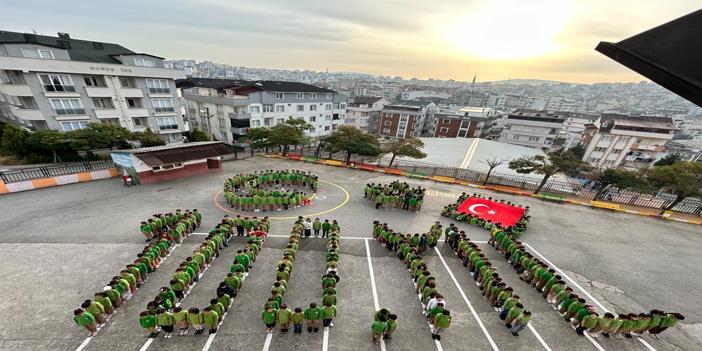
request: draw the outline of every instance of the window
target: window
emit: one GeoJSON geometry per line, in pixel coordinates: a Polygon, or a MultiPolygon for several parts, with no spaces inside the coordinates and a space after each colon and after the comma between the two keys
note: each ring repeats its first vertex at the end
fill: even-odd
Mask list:
{"type": "Polygon", "coordinates": [[[314,105],[310,105],[310,111],[316,111],[316,108],[317,106],[313,104],[314,105]]]}
{"type": "Polygon", "coordinates": [[[280,100],[284,99],[284,95],[286,94],[282,93],[275,93],[275,98],[276,100],[280,100]]]}
{"type": "Polygon", "coordinates": [[[159,130],[177,130],[179,127],[177,122],[176,117],[158,117],[157,119],[159,130]]]}
{"type": "Polygon", "coordinates": [[[103,76],[84,76],[84,81],[86,85],[86,86],[93,87],[106,87],[106,83],[103,76]]]}
{"type": "Polygon", "coordinates": [[[129,108],[142,108],[142,105],[141,98],[126,98],[125,100],[129,108]]]}
{"type": "Polygon", "coordinates": [[[277,120],[277,124],[281,124],[285,123],[285,118],[278,118],[277,120]]]}
{"type": "Polygon", "coordinates": [[[38,108],[36,102],[33,97],[25,97],[9,96],[10,100],[9,98],[10,103],[16,106],[21,109],[36,109],[38,108]]]}
{"type": "MultiPolygon", "coordinates": [[[[166,134],[167,142],[168,143],[174,143],[179,142],[182,140],[182,136],[180,134],[176,133],[172,133],[170,134],[166,134]]],[[[180,163],[175,163],[172,168],[177,168],[182,167],[182,164],[180,163]]]]}
{"type": "Polygon", "coordinates": [[[109,124],[117,126],[120,126],[119,119],[115,118],[108,118],[104,119],[100,119],[102,120],[100,122],[103,124],[109,124]]]}
{"type": "Polygon", "coordinates": [[[218,119],[219,128],[222,129],[220,128],[224,128],[226,127],[226,123],[224,118],[220,117],[218,119]]]}
{"type": "Polygon", "coordinates": [[[297,99],[304,99],[304,95],[306,94],[302,93],[297,93],[297,99]]]}
{"type": "Polygon", "coordinates": [[[251,127],[260,127],[260,120],[252,120],[251,123],[251,127]]]}
{"type": "Polygon", "coordinates": [[[223,117],[224,115],[224,105],[218,104],[215,105],[216,109],[216,115],[219,117],[223,117]]]}
{"type": "Polygon", "coordinates": [[[614,161],[615,160],[606,160],[604,163],[604,164],[609,166],[613,165],[614,161]]]}
{"type": "Polygon", "coordinates": [[[158,113],[163,112],[174,112],[175,110],[173,104],[173,100],[169,98],[164,98],[166,99],[152,99],[152,104],[154,107],[154,111],[158,113]]]}
{"type": "Polygon", "coordinates": [[[155,67],[155,63],[153,60],[142,58],[134,58],[134,62],[135,66],[148,67],[155,67]]]}
{"type": "Polygon", "coordinates": [[[332,110],[332,104],[325,104],[325,110],[329,111],[332,110]]]}
{"type": "Polygon", "coordinates": [[[622,149],[612,149],[611,153],[614,154],[618,154],[622,152],[624,150],[622,149]]]}
{"type": "Polygon", "coordinates": [[[595,147],[594,150],[596,152],[602,152],[606,151],[607,148],[605,147],[595,147]]]}
{"type": "Polygon", "coordinates": [[[220,131],[219,136],[220,140],[226,142],[228,141],[228,133],[224,131],[220,131]]]}
{"type": "Polygon", "coordinates": [[[310,122],[316,122],[316,117],[314,116],[310,116],[309,119],[310,122]]]}
{"type": "Polygon", "coordinates": [[[66,75],[44,74],[40,74],[39,76],[41,84],[43,85],[45,91],[50,92],[75,92],[76,90],[70,77],[71,76],[66,75]]]}
{"type": "Polygon", "coordinates": [[[120,84],[122,88],[136,88],[136,84],[133,78],[120,77],[119,80],[120,84]]]}
{"type": "Polygon", "coordinates": [[[7,84],[26,84],[23,73],[17,70],[0,70],[0,82],[7,84]]]}
{"type": "Polygon", "coordinates": [[[22,48],[21,51],[23,56],[27,58],[44,59],[54,59],[54,56],[52,51],[47,49],[29,48],[22,48]]]}
{"type": "Polygon", "coordinates": [[[62,131],[67,132],[86,128],[88,124],[88,121],[65,121],[60,123],[62,131]]]}
{"type": "Polygon", "coordinates": [[[541,139],[538,137],[530,136],[528,140],[531,142],[537,142],[541,139]]]}
{"type": "Polygon", "coordinates": [[[249,112],[251,113],[255,113],[257,114],[261,112],[261,107],[256,105],[251,105],[253,106],[249,106],[249,112]]]}
{"type": "Polygon", "coordinates": [[[390,132],[390,128],[383,128],[383,133],[389,134],[390,132]]]}
{"type": "Polygon", "coordinates": [[[614,138],[613,137],[612,135],[605,135],[601,137],[600,140],[601,141],[609,142],[610,141],[614,138]]]}
{"type": "Polygon", "coordinates": [[[328,94],[330,93],[326,94],[325,99],[327,100],[331,100],[332,98],[332,94],[328,94]]]}
{"type": "Polygon", "coordinates": [[[340,105],[340,109],[346,109],[346,104],[345,103],[341,103],[340,105]]]}
{"type": "Polygon", "coordinates": [[[134,126],[141,127],[147,127],[147,118],[142,117],[140,118],[133,118],[133,122],[134,126]]]}
{"type": "Polygon", "coordinates": [[[283,105],[276,105],[275,108],[275,112],[280,113],[286,112],[285,111],[285,106],[283,105]]]}
{"type": "Polygon", "coordinates": [[[80,115],[85,114],[85,111],[80,100],[81,99],[50,99],[52,107],[58,115],[80,115]]]}
{"type": "Polygon", "coordinates": [[[325,121],[330,121],[332,120],[332,116],[330,115],[325,115],[325,121]]]}
{"type": "Polygon", "coordinates": [[[440,128],[440,132],[444,133],[448,132],[448,128],[442,127],[440,128]]]}
{"type": "Polygon", "coordinates": [[[408,119],[408,115],[400,115],[400,121],[407,121],[408,119]]]}
{"type": "Polygon", "coordinates": [[[324,129],[325,131],[329,131],[330,130],[330,126],[325,126],[324,129]]]}
{"type": "MultiPolygon", "coordinates": [[[[400,122],[399,125],[399,129],[406,129],[407,125],[407,123],[405,122],[400,122]]],[[[442,129],[444,129],[443,127],[442,129]]]]}
{"type": "Polygon", "coordinates": [[[108,98],[104,97],[102,98],[92,98],[93,103],[95,106],[95,108],[102,109],[112,109],[114,108],[114,104],[112,98],[108,98]]]}
{"type": "Polygon", "coordinates": [[[588,162],[592,163],[596,163],[600,161],[600,159],[598,158],[592,158],[592,157],[588,159],[588,162]]]}
{"type": "Polygon", "coordinates": [[[386,120],[385,122],[384,120],[384,125],[387,126],[391,126],[392,122],[388,120],[386,120]]]}
{"type": "Polygon", "coordinates": [[[304,105],[296,105],[296,111],[301,112],[302,112],[306,109],[304,109],[304,105]]]}
{"type": "Polygon", "coordinates": [[[512,135],[512,140],[519,140],[520,138],[520,136],[515,134],[512,135]]]}
{"type": "Polygon", "coordinates": [[[264,104],[263,107],[263,112],[265,113],[269,112],[273,112],[273,105],[271,104],[264,104]]]}
{"type": "Polygon", "coordinates": [[[146,84],[150,93],[158,93],[165,94],[170,93],[170,88],[167,80],[163,79],[146,79],[146,84]]]}
{"type": "Polygon", "coordinates": [[[309,96],[310,99],[317,99],[317,94],[315,93],[311,93],[309,96]]]}
{"type": "Polygon", "coordinates": [[[267,126],[268,127],[273,125],[273,118],[264,118],[264,126],[267,126]]]}

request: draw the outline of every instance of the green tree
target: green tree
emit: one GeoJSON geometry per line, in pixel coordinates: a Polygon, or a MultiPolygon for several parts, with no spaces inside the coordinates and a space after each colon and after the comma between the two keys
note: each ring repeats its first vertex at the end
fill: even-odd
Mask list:
{"type": "Polygon", "coordinates": [[[256,127],[254,128],[250,128],[247,132],[245,138],[251,149],[251,154],[253,157],[255,149],[266,148],[267,153],[267,149],[270,145],[269,136],[270,138],[270,129],[262,127],[256,127]]]}
{"type": "Polygon", "coordinates": [[[128,147],[128,142],[132,137],[132,133],[125,128],[113,124],[95,123],[91,123],[85,128],[65,133],[69,138],[74,140],[74,147],[78,148],[89,149],[114,148],[123,148],[128,147]]]}
{"type": "Polygon", "coordinates": [[[647,181],[641,172],[610,168],[604,170],[600,169],[593,171],[592,176],[593,180],[599,181],[600,187],[594,197],[595,200],[600,199],[606,191],[612,187],[615,187],[619,189],[632,189],[644,192],[647,192],[651,190],[647,181]]]}
{"type": "Polygon", "coordinates": [[[523,157],[510,161],[508,165],[510,169],[514,170],[518,173],[523,174],[535,173],[544,176],[541,181],[534,194],[538,194],[546,183],[553,175],[561,173],[571,176],[576,175],[579,171],[587,166],[576,154],[569,149],[550,152],[545,155],[540,155],[528,157],[523,157]]]}
{"type": "Polygon", "coordinates": [[[674,201],[664,207],[660,214],[673,208],[684,199],[688,197],[697,197],[702,196],[702,163],[696,162],[677,162],[671,165],[655,167],[648,171],[647,178],[651,185],[656,187],[662,191],[673,193],[676,197],[674,201]]]}
{"type": "Polygon", "coordinates": [[[672,153],[674,154],[669,154],[655,162],[653,166],[669,166],[681,160],[681,155],[677,153],[672,153]]]}
{"type": "Polygon", "coordinates": [[[572,153],[578,158],[582,159],[584,157],[586,150],[586,146],[581,143],[577,143],[575,146],[571,147],[568,151],[572,153]]]}
{"type": "Polygon", "coordinates": [[[490,158],[485,158],[480,161],[488,166],[488,171],[486,175],[484,182],[483,180],[483,185],[487,184],[491,175],[491,172],[497,167],[507,162],[508,160],[509,159],[499,158],[493,154],[490,158]]]}
{"type": "Polygon", "coordinates": [[[47,153],[52,153],[52,162],[62,162],[60,155],[63,154],[75,154],[76,144],[80,146],[87,145],[83,142],[74,140],[69,133],[52,130],[44,130],[32,133],[27,140],[27,146],[34,154],[44,155],[47,153]]]}
{"type": "Polygon", "coordinates": [[[199,129],[195,128],[187,132],[183,132],[182,134],[186,139],[185,143],[192,142],[197,142],[208,141],[210,140],[207,134],[203,131],[199,129]]]}
{"type": "Polygon", "coordinates": [[[29,132],[22,128],[7,124],[3,129],[3,135],[0,147],[3,151],[13,155],[22,160],[27,154],[27,139],[29,136],[29,132]]]}
{"type": "Polygon", "coordinates": [[[284,124],[279,124],[271,128],[270,129],[269,141],[272,146],[282,146],[282,156],[286,156],[291,145],[303,145],[306,139],[302,128],[291,124],[286,123],[284,124]]]}
{"type": "Polygon", "coordinates": [[[404,156],[416,159],[420,159],[424,158],[428,155],[422,151],[424,144],[420,139],[414,138],[410,138],[404,139],[398,139],[391,142],[382,150],[386,153],[391,153],[392,155],[388,167],[392,167],[396,156],[404,156]]]}
{"type": "Polygon", "coordinates": [[[156,134],[148,127],[145,131],[132,133],[132,140],[136,140],[139,141],[142,147],[149,147],[156,146],[165,145],[165,142],[156,134]]]}
{"type": "Polygon", "coordinates": [[[331,153],[341,151],[346,152],[346,164],[350,164],[351,155],[356,154],[366,156],[378,156],[382,154],[382,150],[379,142],[376,136],[366,133],[355,127],[351,126],[341,126],[328,137],[326,149],[331,153]]]}

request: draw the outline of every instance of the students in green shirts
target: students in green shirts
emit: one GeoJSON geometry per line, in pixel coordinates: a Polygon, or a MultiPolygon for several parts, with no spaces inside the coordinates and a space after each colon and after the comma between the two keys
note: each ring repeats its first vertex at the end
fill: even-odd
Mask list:
{"type": "Polygon", "coordinates": [[[276,317],[276,321],[280,326],[282,333],[287,333],[290,325],[292,321],[293,311],[288,308],[286,304],[282,304],[277,312],[276,317]]]}
{"type": "Polygon", "coordinates": [[[142,311],[139,316],[139,322],[141,327],[149,332],[149,338],[155,338],[158,334],[156,326],[156,316],[149,313],[149,311],[142,311]]]}
{"type": "Polygon", "coordinates": [[[518,332],[522,330],[523,328],[527,326],[531,318],[531,312],[529,311],[523,311],[520,315],[516,317],[512,323],[512,328],[510,328],[510,331],[513,336],[518,337],[518,332]]]}
{"type": "Polygon", "coordinates": [[[195,330],[195,335],[202,334],[204,331],[204,320],[203,315],[198,308],[191,308],[188,310],[187,319],[188,325],[192,326],[195,330]]]}
{"type": "Polygon", "coordinates": [[[322,316],[323,326],[326,327],[333,327],[332,319],[337,316],[337,310],[335,305],[331,304],[331,302],[327,302],[322,309],[322,316]]]}
{"type": "Polygon", "coordinates": [[[371,340],[374,344],[379,344],[381,336],[388,330],[388,326],[386,322],[387,320],[387,316],[381,315],[371,323],[371,331],[372,335],[371,340]]]}
{"type": "Polygon", "coordinates": [[[449,327],[451,322],[451,318],[450,311],[444,310],[438,314],[433,317],[431,325],[432,333],[432,339],[441,340],[440,333],[449,327]]]}
{"type": "Polygon", "coordinates": [[[89,331],[89,336],[97,336],[97,324],[95,319],[93,315],[79,308],[74,310],[74,315],[73,319],[75,323],[79,326],[83,327],[89,331]]]}
{"type": "Polygon", "coordinates": [[[386,322],[388,329],[384,332],[383,336],[383,340],[390,340],[392,339],[392,335],[395,331],[397,327],[397,315],[393,314],[389,314],[386,322]]]}
{"type": "Polygon", "coordinates": [[[211,309],[210,307],[206,307],[203,311],[202,316],[203,322],[205,327],[209,328],[209,333],[211,334],[216,333],[219,321],[219,314],[211,309]]]}
{"type": "Polygon", "coordinates": [[[177,335],[186,335],[188,331],[189,325],[187,319],[188,315],[188,311],[183,309],[180,307],[174,307],[172,315],[175,323],[175,327],[178,328],[179,334],[177,335]]]}
{"type": "Polygon", "coordinates": [[[267,308],[262,311],[262,319],[267,329],[267,333],[273,333],[275,327],[277,316],[278,310],[273,307],[274,306],[268,305],[267,308]]]}
{"type": "Polygon", "coordinates": [[[158,326],[166,333],[164,337],[167,338],[171,338],[174,329],[175,321],[172,314],[168,312],[163,308],[159,308],[156,315],[156,321],[158,326]]]}
{"type": "MultiPolygon", "coordinates": [[[[312,227],[314,234],[315,237],[318,237],[322,228],[322,223],[319,218],[315,218],[314,223],[313,221],[312,227]]],[[[322,237],[324,237],[323,235],[322,237]]]]}
{"type": "Polygon", "coordinates": [[[310,303],[309,307],[304,311],[304,315],[307,326],[308,332],[318,332],[319,328],[319,320],[322,319],[322,308],[318,307],[316,303],[310,303]]]}
{"type": "Polygon", "coordinates": [[[302,333],[302,325],[305,318],[302,310],[300,307],[296,307],[291,317],[291,318],[293,325],[293,333],[298,334],[302,333]]]}

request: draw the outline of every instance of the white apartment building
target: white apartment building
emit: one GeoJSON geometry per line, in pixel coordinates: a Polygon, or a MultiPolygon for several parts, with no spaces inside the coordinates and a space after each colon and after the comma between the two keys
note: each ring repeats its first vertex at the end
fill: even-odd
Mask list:
{"type": "Polygon", "coordinates": [[[649,168],[655,160],[663,154],[666,142],[671,139],[676,128],[671,118],[663,117],[629,116],[623,115],[607,114],[603,116],[591,126],[592,130],[586,137],[588,144],[583,160],[598,168],[615,168],[620,166],[630,169],[642,169],[649,168]]]}
{"type": "Polygon", "coordinates": [[[0,92],[10,104],[11,118],[37,130],[51,129],[63,131],[70,131],[85,128],[90,123],[108,123],[121,126],[131,131],[142,131],[150,128],[166,142],[181,142],[181,132],[189,130],[180,114],[180,101],[176,92],[175,79],[185,78],[184,71],[164,68],[163,58],[148,54],[134,52],[117,44],[74,39],[67,33],[58,33],[57,37],[15,32],[0,31],[0,92]]]}
{"type": "Polygon", "coordinates": [[[377,121],[384,106],[390,104],[389,100],[383,97],[365,96],[355,96],[357,97],[350,98],[347,105],[347,113],[343,124],[351,125],[368,132],[377,132],[377,121]]]}
{"type": "Polygon", "coordinates": [[[347,97],[332,90],[298,82],[225,80],[200,78],[192,78],[178,82],[178,87],[182,89],[182,93],[186,106],[186,118],[196,128],[206,131],[211,138],[233,144],[245,135],[249,128],[260,127],[271,127],[283,123],[292,118],[302,118],[313,127],[307,134],[313,137],[329,134],[346,120],[346,103],[347,97]]]}
{"type": "Polygon", "coordinates": [[[499,141],[512,144],[519,145],[546,150],[553,148],[556,140],[562,132],[564,123],[567,117],[566,113],[545,111],[535,111],[518,109],[504,117],[502,130],[499,141]]]}
{"type": "Polygon", "coordinates": [[[563,147],[568,148],[576,146],[581,141],[587,125],[591,124],[599,118],[599,116],[594,114],[576,113],[571,112],[566,114],[566,120],[564,121],[563,128],[559,137],[563,139],[563,147]]]}
{"type": "Polygon", "coordinates": [[[404,91],[400,94],[402,100],[415,101],[421,99],[449,99],[452,95],[447,93],[438,91],[430,90],[415,90],[413,91],[404,91]]]}

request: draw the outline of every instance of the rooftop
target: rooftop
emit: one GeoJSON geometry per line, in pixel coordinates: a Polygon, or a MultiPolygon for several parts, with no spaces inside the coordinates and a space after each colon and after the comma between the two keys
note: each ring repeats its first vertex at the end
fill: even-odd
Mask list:
{"type": "Polygon", "coordinates": [[[220,156],[228,155],[233,153],[230,148],[221,142],[214,141],[208,142],[196,142],[180,144],[175,144],[127,150],[122,150],[112,151],[116,153],[133,154],[149,166],[155,166],[165,164],[210,158],[220,156]]]}
{"type": "Polygon", "coordinates": [[[161,58],[150,54],[137,53],[118,44],[77,39],[70,38],[69,34],[63,33],[59,33],[60,36],[52,36],[6,31],[0,31],[0,43],[21,44],[34,44],[57,48],[67,51],[72,61],[78,61],[117,64],[122,64],[115,56],[124,55],[143,55],[161,58]]]}
{"type": "Polygon", "coordinates": [[[258,81],[237,80],[229,79],[195,78],[176,80],[176,87],[185,88],[199,87],[217,89],[225,89],[229,88],[236,89],[248,89],[261,91],[280,92],[292,92],[329,93],[333,94],[338,93],[333,90],[316,86],[315,85],[298,82],[262,80],[258,81]]]}
{"type": "Polygon", "coordinates": [[[382,99],[383,99],[383,97],[363,96],[357,96],[352,98],[352,102],[349,102],[348,105],[357,107],[360,105],[371,105],[382,99]]]}

